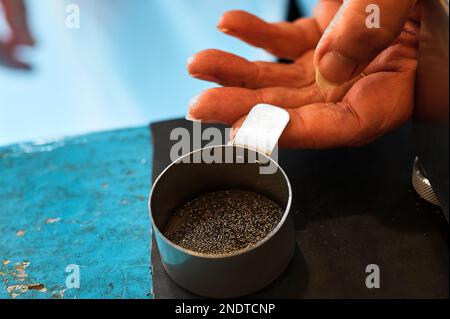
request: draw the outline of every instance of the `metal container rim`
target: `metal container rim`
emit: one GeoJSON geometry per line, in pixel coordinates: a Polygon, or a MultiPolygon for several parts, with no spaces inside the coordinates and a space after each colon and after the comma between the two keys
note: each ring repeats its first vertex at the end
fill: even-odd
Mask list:
{"type": "Polygon", "coordinates": [[[226,145],[222,144],[222,145],[207,146],[190,152],[180,157],[167,166],[157,177],[151,188],[148,203],[148,209],[153,230],[158,232],[161,238],[170,246],[186,254],[197,257],[208,259],[226,259],[244,254],[256,249],[261,246],[275,235],[285,223],[290,212],[292,197],[292,191],[290,182],[286,174],[279,164],[266,155],[256,150],[241,146],[231,145],[226,145]],[[218,147],[230,147],[246,149],[257,153],[262,156],[263,156],[276,165],[277,169],[279,169],[286,182],[288,189],[288,200],[282,217],[275,228],[261,240],[254,245],[230,253],[220,254],[208,254],[196,252],[182,247],[174,243],[166,237],[156,224],[153,217],[152,204],[152,198],[156,187],[162,176],[174,165],[175,165],[184,158],[188,157],[197,152],[218,147]]]}

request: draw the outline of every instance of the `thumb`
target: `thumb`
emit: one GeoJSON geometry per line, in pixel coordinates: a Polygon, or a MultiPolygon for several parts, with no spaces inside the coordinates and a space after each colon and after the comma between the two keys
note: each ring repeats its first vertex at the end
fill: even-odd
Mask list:
{"type": "Polygon", "coordinates": [[[316,49],[314,60],[316,71],[316,82],[322,89],[329,90],[351,79],[362,72],[369,63],[398,37],[414,5],[415,0],[388,1],[382,0],[345,0],[323,35],[316,49]]]}

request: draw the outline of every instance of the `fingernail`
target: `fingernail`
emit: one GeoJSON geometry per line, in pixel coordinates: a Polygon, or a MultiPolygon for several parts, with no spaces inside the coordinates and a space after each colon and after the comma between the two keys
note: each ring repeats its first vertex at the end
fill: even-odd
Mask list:
{"type": "Polygon", "coordinates": [[[186,120],[194,122],[201,122],[201,120],[196,119],[192,118],[188,113],[185,117],[186,120]]]}
{"type": "Polygon", "coordinates": [[[187,114],[185,117],[186,120],[193,122],[207,124],[216,124],[223,123],[223,121],[222,120],[212,119],[197,119],[193,118],[190,114],[187,114]]]}
{"type": "Polygon", "coordinates": [[[195,55],[194,55],[192,56],[191,56],[187,59],[186,64],[187,70],[189,75],[192,76],[193,76],[193,72],[192,67],[193,62],[195,59],[195,55]]]}
{"type": "Polygon", "coordinates": [[[216,27],[217,27],[218,30],[224,33],[226,33],[230,31],[229,29],[223,26],[224,19],[223,15],[220,19],[220,20],[216,27]]]}
{"type": "Polygon", "coordinates": [[[229,138],[232,141],[235,137],[238,130],[238,128],[236,128],[232,127],[230,131],[229,138]]]}
{"type": "Polygon", "coordinates": [[[359,64],[358,61],[352,59],[345,56],[334,50],[328,52],[323,56],[319,62],[318,67],[320,71],[322,78],[331,83],[339,85],[352,79],[357,68],[359,64]]]}
{"type": "Polygon", "coordinates": [[[216,26],[218,30],[222,31],[224,28],[223,29],[222,25],[224,21],[224,16],[223,14],[220,18],[218,24],[217,22],[217,26],[216,26]]]}
{"type": "Polygon", "coordinates": [[[195,55],[191,56],[187,59],[187,65],[189,66],[194,60],[195,59],[195,55]]]}
{"type": "Polygon", "coordinates": [[[186,117],[185,115],[186,120],[193,121],[199,121],[199,120],[194,118],[191,113],[191,111],[195,106],[198,101],[201,94],[201,93],[196,95],[192,98],[191,99],[188,104],[188,111],[186,117]]]}
{"type": "Polygon", "coordinates": [[[218,26],[218,30],[224,33],[229,33],[230,31],[230,29],[226,28],[225,28],[218,26]]]}
{"type": "Polygon", "coordinates": [[[330,91],[338,87],[339,85],[339,84],[331,82],[324,77],[319,70],[319,68],[316,68],[315,78],[316,82],[316,83],[322,91],[330,91]]]}
{"type": "Polygon", "coordinates": [[[194,107],[197,103],[201,95],[201,94],[202,93],[198,94],[191,98],[188,104],[188,108],[190,109],[194,107]]]}
{"type": "Polygon", "coordinates": [[[191,76],[197,79],[206,81],[210,82],[221,83],[220,80],[213,76],[208,74],[194,73],[189,73],[190,75],[191,76]]]}

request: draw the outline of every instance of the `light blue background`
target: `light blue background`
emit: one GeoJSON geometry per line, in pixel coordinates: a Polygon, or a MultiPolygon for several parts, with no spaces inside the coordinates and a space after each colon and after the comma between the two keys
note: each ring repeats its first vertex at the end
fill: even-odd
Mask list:
{"type": "MultiPolygon", "coordinates": [[[[66,0],[29,0],[28,5],[32,29],[37,41],[36,49],[24,49],[21,53],[24,58],[32,62],[34,70],[30,73],[0,69],[0,145],[43,137],[54,137],[129,126],[143,125],[155,120],[184,116],[187,105],[191,97],[212,84],[191,79],[187,74],[185,64],[188,57],[199,50],[212,47],[234,52],[251,59],[272,59],[267,54],[220,33],[215,29],[222,12],[233,9],[241,9],[249,11],[269,21],[279,21],[285,18],[288,2],[284,0],[66,0]],[[81,28],[76,30],[65,28],[65,6],[69,3],[79,4],[81,12],[81,28]]],[[[301,3],[306,13],[310,12],[314,0],[305,0],[301,3]]]]}

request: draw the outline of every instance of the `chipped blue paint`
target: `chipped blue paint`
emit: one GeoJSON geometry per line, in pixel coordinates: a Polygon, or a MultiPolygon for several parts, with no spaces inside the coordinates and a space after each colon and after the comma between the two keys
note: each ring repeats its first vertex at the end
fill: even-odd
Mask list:
{"type": "Polygon", "coordinates": [[[152,285],[150,263],[150,222],[147,210],[147,199],[150,187],[151,157],[150,133],[146,127],[90,134],[48,142],[39,142],[14,145],[0,148],[0,298],[151,298],[152,285]],[[80,265],[80,288],[67,289],[65,267],[70,264],[80,265]],[[38,285],[33,288],[32,284],[43,284],[45,289],[38,285]]]}

